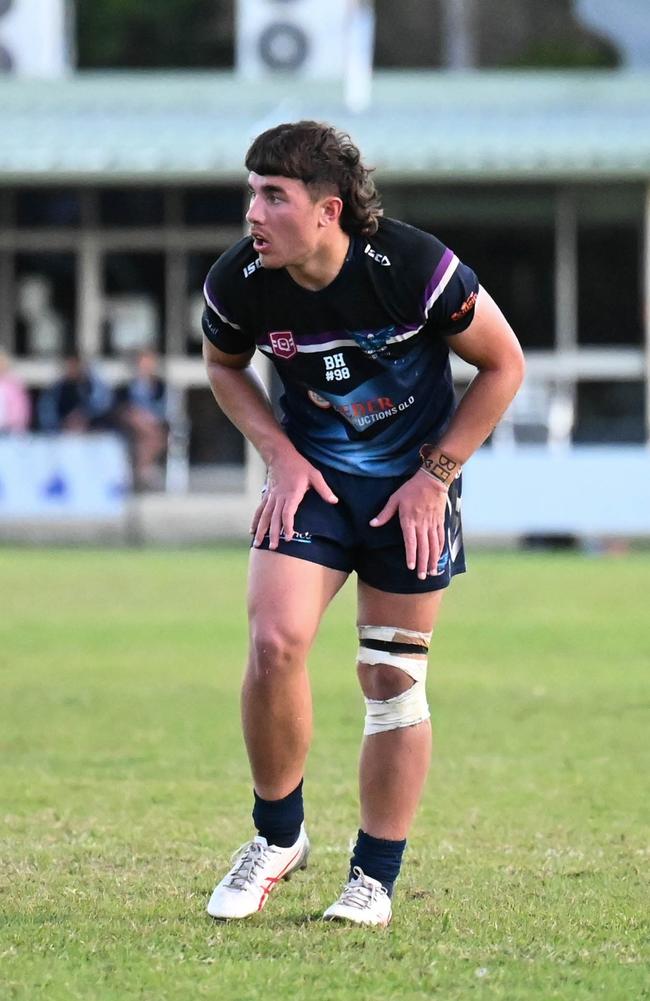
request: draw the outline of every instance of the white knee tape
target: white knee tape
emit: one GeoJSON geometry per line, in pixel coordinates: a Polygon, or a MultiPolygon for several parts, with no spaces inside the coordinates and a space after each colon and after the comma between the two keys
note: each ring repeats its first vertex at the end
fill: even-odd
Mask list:
{"type": "Polygon", "coordinates": [[[432,634],[394,627],[369,626],[360,625],[359,630],[360,645],[357,662],[373,666],[379,664],[395,667],[405,672],[417,682],[426,679],[428,648],[432,634]],[[389,649],[391,647],[397,648],[399,652],[389,649]]]}
{"type": "Polygon", "coordinates": [[[414,683],[409,689],[387,700],[377,700],[365,698],[366,708],[364,736],[418,724],[430,718],[425,685],[427,669],[427,656],[431,633],[424,633],[395,627],[359,626],[360,648],[357,661],[369,666],[386,665],[399,669],[413,679],[414,683]]]}
{"type": "Polygon", "coordinates": [[[365,698],[366,709],[364,736],[415,725],[427,720],[430,716],[424,681],[417,681],[407,691],[387,700],[374,700],[365,698]]]}

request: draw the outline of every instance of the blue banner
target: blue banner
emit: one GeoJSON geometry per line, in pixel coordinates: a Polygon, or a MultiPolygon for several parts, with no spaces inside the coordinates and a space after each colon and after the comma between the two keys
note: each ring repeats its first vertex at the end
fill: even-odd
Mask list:
{"type": "Polygon", "coordinates": [[[131,475],[126,449],[120,437],[108,433],[82,434],[67,433],[62,435],[23,435],[0,437],[0,519],[65,518],[86,519],[104,519],[119,518],[124,514],[126,498],[130,489],[131,475]]]}

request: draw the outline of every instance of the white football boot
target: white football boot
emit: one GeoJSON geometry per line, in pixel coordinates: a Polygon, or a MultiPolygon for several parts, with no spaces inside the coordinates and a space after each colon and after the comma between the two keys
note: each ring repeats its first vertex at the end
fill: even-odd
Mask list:
{"type": "Polygon", "coordinates": [[[268,844],[266,839],[259,835],[242,846],[234,855],[235,863],[214,890],[207,906],[208,915],[221,920],[245,918],[262,910],[270,893],[280,881],[289,879],[294,871],[306,868],[310,845],[303,825],[296,843],[288,848],[268,844]]]}
{"type": "Polygon", "coordinates": [[[338,900],[325,911],[323,916],[324,920],[342,920],[362,925],[387,926],[390,922],[392,914],[391,900],[386,890],[379,881],[365,875],[358,866],[352,869],[353,877],[345,886],[338,900]]]}

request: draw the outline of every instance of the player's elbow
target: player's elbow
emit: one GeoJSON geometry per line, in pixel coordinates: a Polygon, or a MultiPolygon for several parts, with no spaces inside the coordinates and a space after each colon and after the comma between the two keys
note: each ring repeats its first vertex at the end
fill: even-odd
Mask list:
{"type": "Polygon", "coordinates": [[[492,343],[487,351],[475,363],[480,371],[491,372],[499,376],[501,380],[506,381],[513,386],[515,392],[523,381],[525,374],[525,360],[522,348],[513,331],[509,328],[502,331],[498,341],[492,343]]]}
{"type": "Polygon", "coordinates": [[[525,375],[525,358],[519,342],[513,337],[513,342],[499,359],[496,369],[497,376],[502,387],[502,391],[506,397],[512,400],[518,392],[523,382],[525,375]]]}
{"type": "Polygon", "coordinates": [[[517,390],[525,378],[525,358],[520,342],[509,324],[504,320],[498,333],[494,340],[493,347],[492,366],[504,374],[517,390]]]}
{"type": "Polygon", "coordinates": [[[518,340],[513,336],[513,341],[507,362],[507,367],[515,387],[515,392],[519,389],[523,382],[526,372],[526,364],[523,350],[518,340]]]}

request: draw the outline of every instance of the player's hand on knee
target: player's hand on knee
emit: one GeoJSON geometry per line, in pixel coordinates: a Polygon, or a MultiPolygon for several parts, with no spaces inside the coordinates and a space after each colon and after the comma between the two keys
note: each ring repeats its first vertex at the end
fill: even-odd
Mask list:
{"type": "Polygon", "coordinates": [[[320,472],[298,453],[294,451],[269,465],[266,483],[262,500],[254,514],[251,527],[254,538],[254,547],[260,546],[268,533],[269,537],[269,549],[277,549],[281,537],[290,542],[294,533],[294,519],[299,506],[307,491],[312,488],[329,503],[337,503],[338,499],[328,485],[320,472]]]}
{"type": "Polygon", "coordinates": [[[307,463],[309,467],[309,486],[315,490],[326,502],[334,504],[338,503],[338,498],[330,488],[319,470],[307,463]]]}
{"type": "Polygon", "coordinates": [[[293,533],[293,516],[305,491],[300,494],[296,494],[292,491],[286,493],[280,488],[270,488],[267,492],[263,502],[258,508],[256,512],[257,521],[254,529],[254,546],[259,547],[268,534],[270,550],[277,549],[281,536],[289,541],[293,533]]]}
{"type": "Polygon", "coordinates": [[[381,527],[398,513],[405,547],[406,562],[409,570],[415,570],[420,580],[437,573],[437,566],[444,544],[445,535],[444,531],[447,496],[447,490],[425,474],[417,473],[391,496],[377,516],[370,521],[371,527],[381,527]]]}
{"type": "Polygon", "coordinates": [[[445,531],[444,510],[443,508],[442,519],[429,529],[429,556],[427,572],[427,576],[435,576],[438,572],[438,562],[443,551],[445,543],[445,531]]]}
{"type": "Polygon", "coordinates": [[[256,536],[257,531],[260,520],[267,503],[266,498],[267,488],[266,483],[262,491],[262,498],[254,513],[251,521],[251,525],[249,530],[251,535],[256,536]]]}

